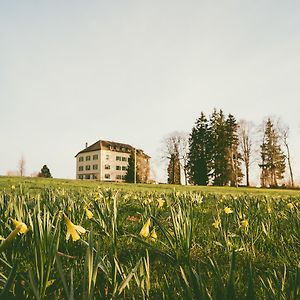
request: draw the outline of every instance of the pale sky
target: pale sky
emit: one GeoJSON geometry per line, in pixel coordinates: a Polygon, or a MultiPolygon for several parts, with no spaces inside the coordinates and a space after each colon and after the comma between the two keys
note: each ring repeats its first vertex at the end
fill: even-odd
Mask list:
{"type": "Polygon", "coordinates": [[[65,0],[53,1],[10,1],[0,0],[0,134],[1,138],[0,159],[0,175],[5,175],[8,171],[16,170],[21,156],[25,158],[27,175],[40,170],[44,164],[48,165],[53,176],[60,178],[75,178],[75,154],[84,148],[85,142],[91,144],[100,139],[104,139],[127,143],[142,149],[152,157],[152,166],[158,180],[165,179],[165,171],[160,161],[161,139],[174,130],[189,132],[202,111],[209,115],[214,108],[223,109],[226,114],[231,113],[238,119],[245,119],[258,124],[268,115],[279,117],[290,127],[290,146],[296,179],[300,184],[300,102],[300,1],[279,0],[193,1],[140,0],[88,1],[65,0]]]}

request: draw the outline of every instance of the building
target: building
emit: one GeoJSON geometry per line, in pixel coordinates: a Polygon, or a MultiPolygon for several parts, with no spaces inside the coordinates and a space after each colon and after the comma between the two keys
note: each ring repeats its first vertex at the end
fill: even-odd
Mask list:
{"type": "Polygon", "coordinates": [[[143,182],[148,182],[150,170],[150,157],[140,149],[136,149],[130,145],[116,142],[99,140],[90,146],[87,146],[82,150],[76,154],[76,179],[93,179],[101,181],[105,181],[124,182],[126,173],[127,173],[128,161],[131,153],[135,153],[138,158],[136,165],[137,172],[142,172],[140,178],[142,178],[143,182]]]}

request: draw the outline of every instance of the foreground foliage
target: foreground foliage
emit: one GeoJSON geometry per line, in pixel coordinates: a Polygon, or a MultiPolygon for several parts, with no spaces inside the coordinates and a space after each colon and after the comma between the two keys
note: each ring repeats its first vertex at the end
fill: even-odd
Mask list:
{"type": "Polygon", "coordinates": [[[0,193],[0,233],[2,241],[0,248],[0,276],[1,298],[6,299],[300,299],[300,250],[299,231],[300,225],[299,196],[252,194],[221,194],[202,192],[147,190],[100,186],[92,189],[49,187],[38,190],[27,184],[5,186],[0,193]]]}

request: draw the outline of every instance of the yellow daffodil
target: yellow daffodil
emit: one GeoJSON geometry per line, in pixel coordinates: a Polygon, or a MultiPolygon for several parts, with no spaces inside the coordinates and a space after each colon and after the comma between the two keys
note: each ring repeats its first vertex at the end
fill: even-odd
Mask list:
{"type": "Polygon", "coordinates": [[[78,225],[74,225],[66,215],[64,213],[63,217],[66,224],[67,229],[66,240],[69,240],[70,236],[72,237],[72,241],[76,241],[80,239],[80,237],[79,233],[85,233],[86,231],[82,226],[78,225]]]}
{"type": "Polygon", "coordinates": [[[230,248],[233,246],[232,242],[228,240],[227,242],[227,246],[230,248]]]}
{"type": "Polygon", "coordinates": [[[52,280],[48,280],[46,284],[46,288],[50,287],[52,284],[53,286],[53,284],[55,281],[55,279],[50,279],[52,280]]]}
{"type": "Polygon", "coordinates": [[[87,208],[85,208],[86,215],[88,219],[92,219],[93,217],[93,213],[87,208]]]}
{"type": "Polygon", "coordinates": [[[221,225],[221,220],[219,219],[215,219],[213,223],[212,222],[212,226],[216,228],[217,229],[219,229],[221,225]]]}
{"type": "Polygon", "coordinates": [[[249,227],[249,223],[248,219],[245,219],[241,221],[241,226],[247,229],[249,227]]]}
{"type": "Polygon", "coordinates": [[[157,199],[158,204],[158,208],[162,208],[164,204],[165,200],[161,199],[163,198],[158,198],[160,199],[157,199]]]}
{"type": "Polygon", "coordinates": [[[147,238],[149,235],[149,230],[151,222],[151,221],[150,217],[143,226],[140,232],[140,235],[143,237],[147,238]]]}
{"type": "MultiPolygon", "coordinates": [[[[27,227],[24,223],[20,222],[19,222],[20,224],[16,226],[16,228],[8,235],[6,239],[5,240],[2,236],[1,239],[3,241],[0,246],[0,253],[4,251],[7,247],[20,232],[21,234],[21,230],[23,231],[25,231],[24,226],[25,225],[27,229],[27,227]]],[[[26,231],[27,232],[28,228],[26,231]]],[[[22,232],[24,233],[26,232],[22,232]]]]}
{"type": "Polygon", "coordinates": [[[11,219],[13,223],[16,228],[20,226],[21,226],[19,232],[23,234],[25,234],[28,230],[27,225],[21,221],[17,221],[17,220],[11,218],[11,219]]]}
{"type": "Polygon", "coordinates": [[[293,203],[288,203],[287,206],[289,209],[293,209],[294,207],[293,203]]]}
{"type": "Polygon", "coordinates": [[[230,214],[234,212],[233,211],[231,208],[227,207],[226,208],[225,206],[224,211],[226,214],[230,214]]]}
{"type": "Polygon", "coordinates": [[[151,241],[155,241],[157,238],[157,234],[155,228],[151,231],[150,235],[150,239],[151,241]]]}

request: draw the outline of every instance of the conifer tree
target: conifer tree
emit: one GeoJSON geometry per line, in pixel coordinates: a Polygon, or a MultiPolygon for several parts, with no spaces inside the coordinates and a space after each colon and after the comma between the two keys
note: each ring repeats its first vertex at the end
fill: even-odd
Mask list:
{"type": "Polygon", "coordinates": [[[181,184],[180,167],[179,153],[177,148],[175,148],[175,152],[171,154],[167,171],[168,171],[168,183],[171,184],[181,184]]]}
{"type": "Polygon", "coordinates": [[[285,170],[285,156],[282,150],[281,151],[281,146],[279,142],[279,136],[278,132],[274,127],[272,120],[269,117],[266,123],[265,122],[263,140],[261,146],[260,145],[261,151],[261,164],[259,165],[261,169],[261,185],[265,187],[269,186],[274,187],[278,187],[278,180],[283,179],[285,170]]]}
{"type": "Polygon", "coordinates": [[[226,139],[227,137],[226,127],[225,116],[222,110],[218,111],[214,110],[211,116],[210,121],[210,136],[211,136],[210,140],[209,147],[212,157],[211,161],[212,177],[214,185],[221,186],[225,185],[228,181],[228,177],[227,173],[228,169],[228,143],[226,139]]]}
{"type": "Polygon", "coordinates": [[[189,174],[191,183],[202,185],[206,185],[210,182],[216,185],[221,186],[230,184],[236,186],[240,182],[243,175],[240,166],[240,155],[238,152],[238,146],[239,142],[237,132],[238,125],[233,115],[229,114],[227,120],[222,110],[218,111],[215,108],[208,122],[203,112],[197,121],[190,136],[188,162],[189,174]]]}
{"type": "Polygon", "coordinates": [[[127,171],[125,177],[125,182],[130,183],[134,183],[135,173],[135,156],[133,151],[132,151],[129,156],[128,161],[127,171]]]}
{"type": "Polygon", "coordinates": [[[195,125],[192,130],[189,140],[189,146],[188,161],[187,168],[188,166],[189,181],[194,184],[199,185],[207,185],[209,181],[209,166],[210,162],[209,141],[210,140],[209,133],[208,121],[204,113],[202,111],[200,117],[196,121],[195,125]]]}
{"type": "Polygon", "coordinates": [[[241,169],[241,156],[239,152],[238,153],[239,140],[237,132],[238,126],[237,122],[235,118],[231,113],[226,120],[225,128],[226,128],[227,155],[226,159],[227,163],[227,175],[226,182],[232,186],[238,186],[243,176],[241,169]]]}
{"type": "Polygon", "coordinates": [[[128,162],[127,171],[125,175],[125,182],[132,183],[136,182],[137,183],[147,183],[149,179],[150,167],[149,169],[148,159],[142,150],[138,150],[138,149],[135,150],[133,149],[128,159],[128,162]]]}
{"type": "Polygon", "coordinates": [[[52,176],[48,167],[46,166],[48,165],[44,165],[38,175],[38,177],[52,178],[52,176]]]}

